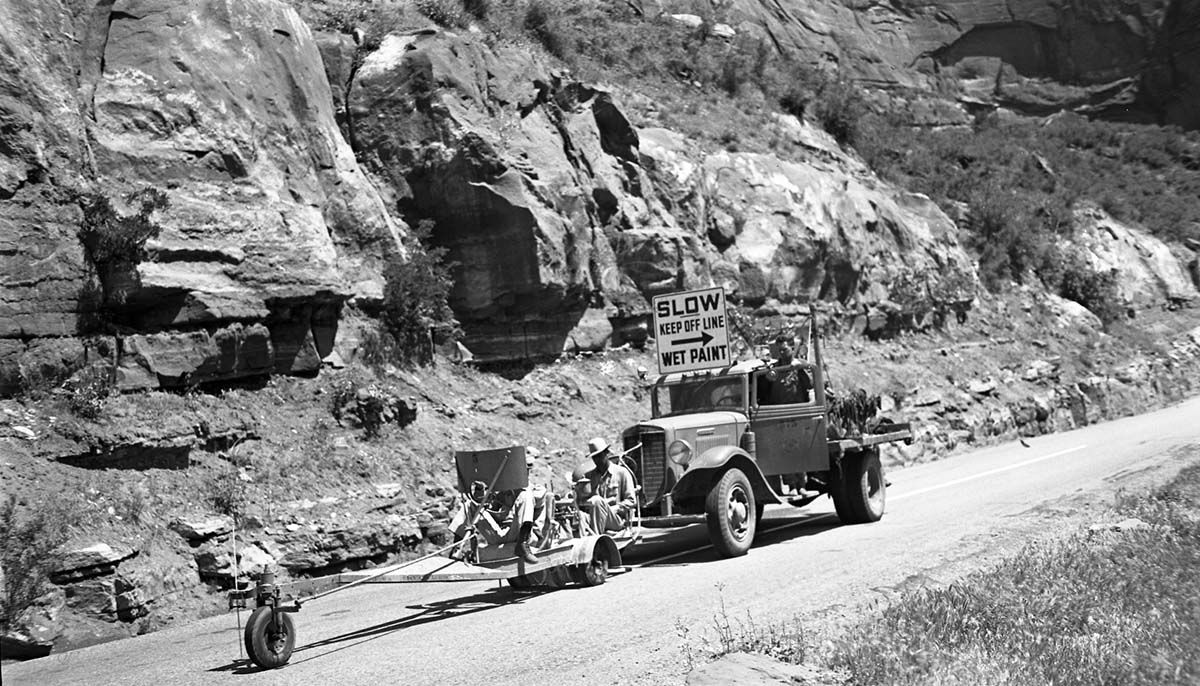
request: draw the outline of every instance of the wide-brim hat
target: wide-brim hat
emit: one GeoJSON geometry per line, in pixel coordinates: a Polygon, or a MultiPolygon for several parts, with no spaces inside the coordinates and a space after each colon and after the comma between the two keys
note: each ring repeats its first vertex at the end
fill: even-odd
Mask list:
{"type": "Polygon", "coordinates": [[[605,439],[597,437],[588,441],[588,449],[589,451],[588,458],[591,459],[610,448],[609,444],[605,439]]]}

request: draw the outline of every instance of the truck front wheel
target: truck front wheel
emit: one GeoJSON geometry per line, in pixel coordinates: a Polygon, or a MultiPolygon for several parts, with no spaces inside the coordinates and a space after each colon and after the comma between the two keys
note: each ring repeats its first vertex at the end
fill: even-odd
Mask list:
{"type": "Polygon", "coordinates": [[[836,470],[830,490],[838,516],[845,524],[855,524],[879,521],[883,517],[886,500],[886,486],[878,451],[873,449],[845,455],[841,460],[840,469],[836,470]]]}
{"type": "Polygon", "coordinates": [[[732,468],[725,472],[709,492],[706,499],[707,524],[711,542],[716,550],[724,557],[735,557],[745,554],[753,542],[757,523],[755,498],[749,480],[740,469],[732,468]]]}

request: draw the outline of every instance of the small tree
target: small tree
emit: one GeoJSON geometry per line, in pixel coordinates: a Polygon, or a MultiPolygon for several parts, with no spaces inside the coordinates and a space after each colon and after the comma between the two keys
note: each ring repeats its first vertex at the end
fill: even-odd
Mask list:
{"type": "Polygon", "coordinates": [[[127,199],[129,205],[137,208],[133,215],[123,215],[116,210],[107,196],[91,193],[81,195],[78,200],[83,216],[78,235],[99,280],[102,291],[102,306],[106,308],[123,305],[132,289],[140,284],[136,266],[149,257],[145,243],[160,234],[160,228],[150,217],[155,211],[165,209],[169,203],[166,195],[160,189],[146,188],[129,195],[127,199]]]}
{"type": "Polygon", "coordinates": [[[382,335],[387,339],[377,355],[389,357],[403,364],[427,364],[433,360],[434,336],[449,340],[460,335],[459,324],[449,304],[449,298],[453,283],[451,272],[452,265],[445,263],[446,249],[428,245],[434,223],[430,220],[422,220],[413,233],[414,247],[407,261],[396,255],[390,259],[384,272],[385,284],[383,308],[381,313],[382,335]]]}
{"type": "Polygon", "coordinates": [[[22,614],[36,602],[47,589],[47,582],[55,550],[66,541],[77,516],[57,501],[40,504],[21,513],[18,509],[16,496],[10,494],[0,505],[0,563],[3,569],[3,587],[0,596],[0,628],[10,629],[17,625],[22,614]]]}

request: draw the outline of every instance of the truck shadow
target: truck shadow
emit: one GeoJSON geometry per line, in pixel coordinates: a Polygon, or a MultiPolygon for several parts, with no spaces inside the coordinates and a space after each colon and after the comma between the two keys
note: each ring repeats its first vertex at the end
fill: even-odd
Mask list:
{"type": "MultiPolygon", "coordinates": [[[[399,631],[424,624],[450,619],[523,602],[527,599],[552,591],[549,587],[524,589],[498,588],[464,597],[406,606],[406,609],[417,611],[406,616],[310,643],[295,648],[292,660],[287,664],[294,665],[313,660],[368,642],[399,631]]],[[[210,672],[229,672],[235,674],[248,674],[264,671],[245,659],[239,659],[225,665],[209,669],[210,672]]]]}
{"type": "MultiPolygon", "coordinates": [[[[667,532],[657,537],[652,547],[648,546],[645,550],[626,555],[626,563],[638,566],[650,567],[675,566],[716,561],[724,559],[709,545],[706,527],[702,523],[667,532]]],[[[829,513],[806,513],[783,515],[770,513],[763,521],[757,534],[751,551],[819,534],[842,526],[836,515],[829,513]]]]}

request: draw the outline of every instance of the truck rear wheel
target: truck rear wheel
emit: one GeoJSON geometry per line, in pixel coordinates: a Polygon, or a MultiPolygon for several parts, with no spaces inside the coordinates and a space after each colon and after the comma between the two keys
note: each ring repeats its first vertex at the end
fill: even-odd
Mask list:
{"type": "Polygon", "coordinates": [[[842,458],[840,468],[836,472],[830,491],[839,517],[843,523],[850,524],[868,523],[878,521],[883,517],[886,501],[886,485],[878,452],[877,450],[867,450],[846,455],[842,458]]]}
{"type": "Polygon", "coordinates": [[[711,542],[716,550],[724,557],[735,557],[745,554],[753,542],[757,523],[755,498],[749,480],[740,469],[732,468],[725,472],[709,492],[706,499],[707,524],[711,542]]]}

